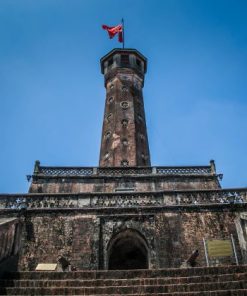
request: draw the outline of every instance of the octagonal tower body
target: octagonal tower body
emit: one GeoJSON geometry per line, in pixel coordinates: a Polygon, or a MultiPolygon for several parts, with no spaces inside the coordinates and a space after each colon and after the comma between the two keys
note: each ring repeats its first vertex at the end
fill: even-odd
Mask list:
{"type": "Polygon", "coordinates": [[[104,167],[137,166],[150,166],[150,157],[147,133],[144,106],[142,89],[144,85],[144,77],[147,67],[147,59],[135,49],[114,49],[101,59],[101,70],[104,77],[106,92],[106,98],[103,124],[99,166],[104,167]]]}

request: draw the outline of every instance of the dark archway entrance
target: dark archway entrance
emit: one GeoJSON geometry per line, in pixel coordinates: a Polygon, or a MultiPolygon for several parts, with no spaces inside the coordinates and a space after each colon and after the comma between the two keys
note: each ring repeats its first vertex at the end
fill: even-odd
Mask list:
{"type": "Polygon", "coordinates": [[[117,270],[140,269],[148,269],[148,249],[147,244],[144,238],[136,231],[131,229],[126,230],[121,232],[114,236],[110,242],[108,248],[108,259],[109,257],[108,265],[108,269],[113,270],[117,270]]]}

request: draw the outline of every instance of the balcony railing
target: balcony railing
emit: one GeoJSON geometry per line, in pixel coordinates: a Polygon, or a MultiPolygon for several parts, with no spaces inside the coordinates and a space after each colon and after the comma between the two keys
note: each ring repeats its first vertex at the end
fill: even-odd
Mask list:
{"type": "Polygon", "coordinates": [[[212,166],[173,166],[151,167],[56,167],[40,166],[36,166],[34,173],[35,176],[73,177],[76,176],[81,177],[92,176],[129,176],[127,175],[136,176],[148,176],[161,175],[166,176],[173,175],[171,176],[182,175],[191,175],[195,176],[206,175],[212,175],[216,173],[212,168],[212,166]]]}
{"type": "Polygon", "coordinates": [[[69,194],[28,194],[20,195],[16,194],[10,195],[0,195],[0,209],[13,209],[17,210],[24,209],[42,209],[79,208],[107,208],[111,207],[116,208],[151,207],[174,206],[192,206],[223,204],[247,204],[247,188],[242,188],[240,189],[208,190],[171,191],[149,192],[112,193],[91,193],[69,194]]]}

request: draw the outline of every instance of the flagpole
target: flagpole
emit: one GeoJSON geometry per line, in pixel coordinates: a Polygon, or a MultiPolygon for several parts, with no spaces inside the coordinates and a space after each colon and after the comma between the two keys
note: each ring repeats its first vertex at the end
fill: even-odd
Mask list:
{"type": "Polygon", "coordinates": [[[125,42],[124,29],[124,20],[122,17],[122,27],[123,41],[123,50],[125,47],[125,42]]]}

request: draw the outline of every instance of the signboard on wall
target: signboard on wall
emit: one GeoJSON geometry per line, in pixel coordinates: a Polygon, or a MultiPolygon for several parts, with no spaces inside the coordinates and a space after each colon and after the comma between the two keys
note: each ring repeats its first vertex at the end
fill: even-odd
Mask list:
{"type": "Polygon", "coordinates": [[[210,266],[210,262],[212,262],[216,260],[217,264],[221,263],[218,261],[228,257],[229,259],[233,257],[235,257],[235,261],[237,265],[239,264],[237,256],[236,248],[234,238],[232,234],[230,236],[231,239],[207,239],[203,238],[203,242],[205,254],[205,258],[206,260],[207,266],[210,266]]]}
{"type": "Polygon", "coordinates": [[[207,247],[208,255],[210,258],[215,257],[224,257],[233,256],[233,253],[232,244],[231,240],[218,240],[214,239],[216,240],[207,240],[207,247]]]}

